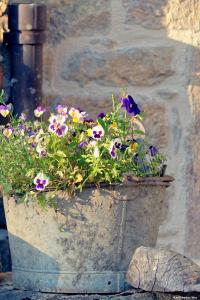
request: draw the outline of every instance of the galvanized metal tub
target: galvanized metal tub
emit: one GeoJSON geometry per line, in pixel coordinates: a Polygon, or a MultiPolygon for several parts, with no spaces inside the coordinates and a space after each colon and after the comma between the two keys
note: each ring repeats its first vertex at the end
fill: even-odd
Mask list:
{"type": "Polygon", "coordinates": [[[162,215],[162,209],[166,187],[172,179],[168,177],[152,178],[134,180],[120,185],[103,186],[99,189],[93,186],[88,186],[74,197],[70,197],[63,191],[57,192],[55,199],[59,207],[56,212],[52,207],[45,211],[37,203],[17,204],[18,200],[16,196],[12,197],[4,196],[4,203],[11,250],[14,286],[17,288],[37,291],[63,293],[114,293],[124,291],[126,287],[125,275],[133,253],[138,246],[155,246],[162,215]]]}

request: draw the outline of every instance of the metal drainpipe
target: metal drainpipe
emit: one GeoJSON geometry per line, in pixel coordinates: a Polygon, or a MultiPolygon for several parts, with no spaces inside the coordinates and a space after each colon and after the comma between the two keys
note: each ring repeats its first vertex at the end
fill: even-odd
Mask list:
{"type": "Polygon", "coordinates": [[[43,46],[46,36],[46,21],[47,19],[46,6],[42,4],[10,4],[8,7],[8,22],[9,32],[4,33],[4,43],[8,45],[10,53],[11,65],[11,92],[10,99],[14,106],[14,113],[19,116],[22,112],[26,113],[28,119],[32,120],[34,117],[33,111],[37,105],[41,103],[42,93],[42,58],[43,46]]]}

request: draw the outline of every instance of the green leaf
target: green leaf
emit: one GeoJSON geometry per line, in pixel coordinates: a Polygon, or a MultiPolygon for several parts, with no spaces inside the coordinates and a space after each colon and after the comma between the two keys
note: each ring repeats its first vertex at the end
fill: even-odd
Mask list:
{"type": "Polygon", "coordinates": [[[144,112],[142,112],[138,115],[136,116],[142,121],[145,119],[146,115],[146,113],[144,112]]]}
{"type": "Polygon", "coordinates": [[[145,135],[145,132],[141,130],[134,130],[133,133],[136,134],[145,135]]]}
{"type": "Polygon", "coordinates": [[[99,118],[98,117],[98,122],[103,128],[105,132],[107,132],[107,128],[106,124],[103,119],[99,118]]]}
{"type": "Polygon", "coordinates": [[[59,150],[55,153],[60,157],[61,157],[65,158],[66,156],[66,155],[63,151],[59,150]]]}

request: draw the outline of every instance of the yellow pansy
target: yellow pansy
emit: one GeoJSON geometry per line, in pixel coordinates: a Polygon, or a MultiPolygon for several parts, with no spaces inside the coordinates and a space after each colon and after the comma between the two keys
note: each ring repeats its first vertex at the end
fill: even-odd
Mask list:
{"type": "Polygon", "coordinates": [[[92,136],[92,129],[89,128],[87,131],[87,135],[90,136],[92,136]]]}
{"type": "Polygon", "coordinates": [[[134,152],[136,152],[138,148],[138,144],[137,143],[133,143],[130,145],[130,149],[134,152]]]}
{"type": "Polygon", "coordinates": [[[117,130],[118,129],[117,124],[118,123],[114,122],[109,126],[111,129],[117,130]]]}
{"type": "Polygon", "coordinates": [[[13,132],[13,129],[11,128],[5,128],[3,131],[3,135],[8,138],[10,138],[13,132]]]}

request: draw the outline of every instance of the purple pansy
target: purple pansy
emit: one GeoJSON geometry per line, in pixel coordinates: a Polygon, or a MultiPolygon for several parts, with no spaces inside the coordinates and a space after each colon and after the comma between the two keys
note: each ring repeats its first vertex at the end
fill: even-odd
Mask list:
{"type": "Polygon", "coordinates": [[[12,105],[10,104],[6,105],[0,105],[0,113],[4,118],[8,116],[12,108],[12,105]]]}
{"type": "Polygon", "coordinates": [[[102,112],[98,114],[97,117],[102,119],[106,116],[104,112],[102,112]]]}
{"type": "Polygon", "coordinates": [[[45,148],[43,148],[45,147],[40,144],[39,144],[37,145],[36,146],[36,150],[39,155],[39,157],[43,157],[47,155],[47,152],[45,148]]]}
{"type": "Polygon", "coordinates": [[[19,118],[20,120],[25,121],[26,121],[27,117],[25,113],[23,112],[22,112],[19,118]]]}
{"type": "Polygon", "coordinates": [[[18,124],[18,126],[17,126],[19,130],[25,130],[25,125],[23,124],[18,124]]]}
{"type": "Polygon", "coordinates": [[[40,191],[44,190],[49,183],[49,179],[48,178],[45,174],[41,173],[37,174],[37,175],[34,180],[34,184],[36,185],[36,189],[40,191]]]}
{"type": "Polygon", "coordinates": [[[153,157],[158,153],[158,149],[154,146],[150,146],[149,149],[149,151],[148,151],[151,156],[153,157]]]}
{"type": "Polygon", "coordinates": [[[56,109],[58,114],[59,114],[63,116],[67,117],[67,115],[68,107],[65,105],[61,105],[59,104],[56,109]]]}
{"type": "Polygon", "coordinates": [[[38,145],[34,142],[32,143],[31,144],[32,148],[36,148],[37,146],[38,145]]]}
{"type": "Polygon", "coordinates": [[[17,127],[21,136],[24,136],[25,132],[25,128],[26,129],[24,124],[18,124],[18,126],[17,127]]]}
{"type": "Polygon", "coordinates": [[[31,126],[29,129],[28,127],[27,133],[29,137],[36,135],[34,134],[36,133],[32,130],[31,126]]]}
{"type": "Polygon", "coordinates": [[[94,119],[90,118],[89,119],[85,119],[85,123],[94,123],[94,119]]]}
{"type": "Polygon", "coordinates": [[[73,131],[72,134],[73,137],[76,137],[77,135],[77,131],[73,131]]]}
{"type": "Polygon", "coordinates": [[[119,148],[121,152],[125,152],[126,150],[129,146],[125,144],[121,144],[119,148]]]}
{"type": "Polygon", "coordinates": [[[37,117],[41,117],[44,113],[45,111],[46,113],[46,109],[42,106],[38,106],[34,111],[34,115],[37,117]]]}
{"type": "Polygon", "coordinates": [[[116,149],[117,149],[115,145],[115,142],[112,142],[109,149],[109,152],[112,158],[114,159],[118,156],[117,155],[116,149]]]}
{"type": "Polygon", "coordinates": [[[92,128],[92,135],[93,139],[97,140],[101,139],[104,135],[104,130],[102,126],[99,125],[92,128]]]}
{"type": "Polygon", "coordinates": [[[65,117],[61,115],[55,115],[57,116],[52,115],[49,120],[50,121],[49,130],[50,132],[54,133],[58,136],[60,137],[65,135],[66,134],[68,130],[68,126],[64,123],[65,121],[65,117]]]}
{"type": "Polygon", "coordinates": [[[132,115],[132,116],[136,116],[136,115],[140,114],[141,111],[136,103],[130,95],[125,96],[127,97],[121,97],[120,100],[122,104],[122,106],[121,107],[125,109],[127,112],[128,113],[132,115]]]}
{"type": "Polygon", "coordinates": [[[117,138],[112,142],[114,142],[115,148],[120,150],[121,152],[125,152],[125,151],[128,147],[128,145],[122,143],[120,139],[118,138],[117,138]]]}
{"type": "Polygon", "coordinates": [[[87,146],[88,144],[88,142],[87,141],[83,141],[81,142],[80,142],[78,146],[79,148],[83,148],[87,146]]]}

